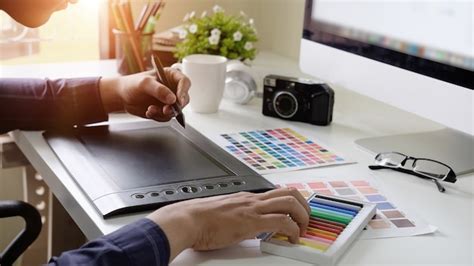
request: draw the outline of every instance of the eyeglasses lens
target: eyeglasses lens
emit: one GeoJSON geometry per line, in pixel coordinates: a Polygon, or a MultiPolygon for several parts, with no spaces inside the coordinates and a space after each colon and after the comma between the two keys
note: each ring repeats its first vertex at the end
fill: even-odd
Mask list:
{"type": "Polygon", "coordinates": [[[417,160],[415,165],[413,169],[415,172],[437,179],[444,179],[448,174],[450,170],[449,168],[442,164],[428,160],[417,160]]]}
{"type": "Polygon", "coordinates": [[[406,156],[396,153],[382,153],[384,154],[379,154],[376,159],[377,164],[385,166],[394,168],[398,167],[401,163],[406,157],[406,156]]]}

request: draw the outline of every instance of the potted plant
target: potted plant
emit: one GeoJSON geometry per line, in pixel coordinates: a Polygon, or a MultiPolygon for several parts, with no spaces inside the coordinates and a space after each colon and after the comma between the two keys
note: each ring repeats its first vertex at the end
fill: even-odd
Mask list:
{"type": "Polygon", "coordinates": [[[181,29],[179,34],[182,41],[177,46],[177,51],[175,55],[180,61],[185,57],[192,54],[205,54],[220,55],[226,57],[230,60],[234,60],[249,61],[255,58],[257,51],[255,46],[258,39],[253,19],[249,19],[246,14],[242,12],[238,15],[227,15],[220,6],[214,6],[212,14],[205,12],[198,18],[194,11],[186,15],[184,19],[185,23],[181,29]]]}

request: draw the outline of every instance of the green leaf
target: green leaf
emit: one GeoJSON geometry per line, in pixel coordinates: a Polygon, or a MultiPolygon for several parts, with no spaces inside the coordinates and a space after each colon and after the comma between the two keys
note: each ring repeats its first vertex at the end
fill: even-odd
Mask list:
{"type": "Polygon", "coordinates": [[[185,26],[189,27],[189,25],[196,24],[199,30],[194,34],[189,33],[184,41],[176,45],[175,57],[180,60],[189,55],[199,53],[221,55],[230,59],[251,60],[255,58],[257,51],[256,49],[246,50],[244,48],[246,42],[251,42],[255,45],[258,41],[257,33],[253,27],[248,24],[248,18],[240,15],[239,16],[227,15],[223,12],[213,13],[203,18],[199,17],[195,17],[189,20],[185,26]],[[209,40],[212,30],[218,28],[221,32],[219,45],[210,45],[209,40]],[[242,40],[238,42],[234,41],[233,36],[236,31],[242,32],[242,40]]]}

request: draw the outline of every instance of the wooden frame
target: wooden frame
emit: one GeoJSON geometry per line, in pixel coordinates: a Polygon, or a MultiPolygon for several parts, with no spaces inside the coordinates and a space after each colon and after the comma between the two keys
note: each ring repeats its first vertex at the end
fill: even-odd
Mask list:
{"type": "Polygon", "coordinates": [[[99,39],[100,55],[100,59],[111,59],[115,58],[116,53],[115,52],[115,39],[111,29],[115,27],[113,19],[111,15],[111,11],[110,0],[100,1],[99,12],[99,39]]]}

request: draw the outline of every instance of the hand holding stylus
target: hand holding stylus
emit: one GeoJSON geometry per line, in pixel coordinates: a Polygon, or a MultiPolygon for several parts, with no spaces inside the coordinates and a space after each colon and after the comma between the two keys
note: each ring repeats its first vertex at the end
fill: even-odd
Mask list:
{"type": "MultiPolygon", "coordinates": [[[[171,85],[168,78],[167,77],[163,66],[159,58],[153,55],[152,54],[151,59],[152,63],[157,79],[164,85],[169,88],[171,88],[171,85]]],[[[175,103],[171,105],[171,108],[175,117],[179,123],[184,129],[185,127],[185,120],[183,112],[182,114],[182,109],[178,102],[175,102],[175,103]]]]}
{"type": "Polygon", "coordinates": [[[132,75],[115,78],[101,78],[99,88],[104,107],[107,112],[121,111],[124,110],[131,114],[141,117],[155,120],[161,122],[166,122],[170,120],[175,116],[173,112],[172,106],[178,103],[183,109],[189,102],[189,97],[188,93],[191,85],[190,81],[182,72],[165,67],[164,72],[169,81],[171,88],[159,82],[154,71],[150,71],[132,75]]]}

